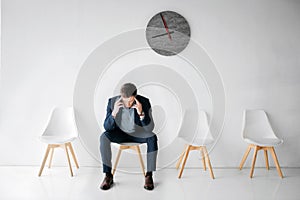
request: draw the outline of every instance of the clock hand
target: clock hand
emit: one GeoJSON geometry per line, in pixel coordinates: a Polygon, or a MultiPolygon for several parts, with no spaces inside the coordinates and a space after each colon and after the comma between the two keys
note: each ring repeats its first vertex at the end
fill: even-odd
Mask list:
{"type": "Polygon", "coordinates": [[[167,23],[166,22],[161,12],[160,15],[162,19],[163,23],[167,33],[170,40],[172,40],[170,33],[168,29],[167,23]]]}
{"type": "Polygon", "coordinates": [[[173,31],[168,32],[170,33],[165,33],[153,36],[152,38],[154,38],[166,35],[173,34],[175,32],[173,31]]]}

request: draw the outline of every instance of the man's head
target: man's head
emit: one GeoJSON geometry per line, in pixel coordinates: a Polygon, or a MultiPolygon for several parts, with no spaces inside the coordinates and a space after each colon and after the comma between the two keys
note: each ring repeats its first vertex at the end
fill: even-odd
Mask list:
{"type": "Polygon", "coordinates": [[[135,96],[137,95],[137,89],[135,85],[131,83],[126,83],[122,85],[120,92],[122,98],[123,104],[124,102],[125,107],[131,107],[133,105],[135,96]]]}

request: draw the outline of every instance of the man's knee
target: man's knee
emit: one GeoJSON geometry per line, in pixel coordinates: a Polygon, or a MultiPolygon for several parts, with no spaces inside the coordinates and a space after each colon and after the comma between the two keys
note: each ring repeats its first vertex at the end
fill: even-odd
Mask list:
{"type": "Polygon", "coordinates": [[[156,135],[155,134],[152,136],[147,138],[147,145],[152,147],[149,148],[156,150],[158,149],[157,142],[158,139],[156,135]]]}
{"type": "Polygon", "coordinates": [[[157,138],[156,134],[153,133],[153,136],[147,138],[149,139],[146,139],[152,142],[157,142],[158,139],[157,138]]]}
{"type": "Polygon", "coordinates": [[[102,133],[100,137],[100,143],[102,143],[110,141],[108,137],[107,136],[107,131],[106,131],[102,133]]]}

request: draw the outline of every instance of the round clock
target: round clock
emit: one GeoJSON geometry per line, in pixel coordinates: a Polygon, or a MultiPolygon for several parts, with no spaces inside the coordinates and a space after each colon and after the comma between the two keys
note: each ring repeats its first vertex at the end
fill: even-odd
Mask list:
{"type": "Polygon", "coordinates": [[[179,53],[186,48],[190,40],[190,27],[188,23],[184,17],[177,13],[172,11],[164,11],[159,13],[152,17],[147,26],[146,31],[146,38],[149,45],[153,50],[159,54],[166,56],[170,56],[175,55],[179,53]]]}

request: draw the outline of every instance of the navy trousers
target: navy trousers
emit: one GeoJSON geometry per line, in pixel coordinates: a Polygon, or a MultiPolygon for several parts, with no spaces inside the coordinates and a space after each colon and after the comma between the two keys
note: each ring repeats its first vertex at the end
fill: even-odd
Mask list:
{"type": "Polygon", "coordinates": [[[116,143],[134,142],[137,143],[147,143],[147,172],[151,172],[156,170],[156,163],[158,147],[157,142],[157,136],[152,132],[141,131],[132,133],[126,133],[121,130],[115,130],[111,131],[106,131],[100,135],[100,151],[102,159],[103,167],[103,173],[107,173],[111,172],[112,167],[111,160],[112,155],[111,150],[111,142],[116,143]]]}

